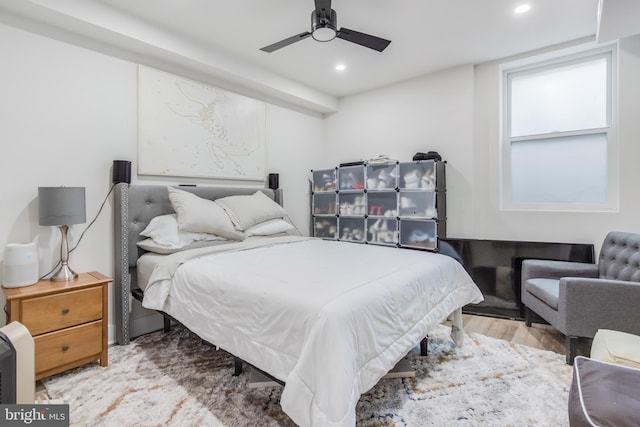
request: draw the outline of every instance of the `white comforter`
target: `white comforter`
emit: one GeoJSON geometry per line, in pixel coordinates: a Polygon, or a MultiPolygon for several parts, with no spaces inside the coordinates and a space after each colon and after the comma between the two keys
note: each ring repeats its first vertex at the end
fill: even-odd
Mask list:
{"type": "Polygon", "coordinates": [[[304,426],[355,426],[355,406],[361,394],[371,388],[423,337],[457,308],[482,301],[481,293],[458,262],[447,256],[426,252],[296,237],[284,237],[229,245],[227,251],[215,246],[207,256],[205,248],[168,256],[166,261],[156,267],[146,288],[143,306],[168,312],[198,335],[286,382],[281,399],[282,409],[298,424],[304,426]]]}

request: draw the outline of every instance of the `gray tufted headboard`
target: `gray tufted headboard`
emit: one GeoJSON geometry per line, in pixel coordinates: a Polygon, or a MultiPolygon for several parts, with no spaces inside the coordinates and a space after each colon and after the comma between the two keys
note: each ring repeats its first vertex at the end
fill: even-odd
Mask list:
{"type": "Polygon", "coordinates": [[[606,279],[640,282],[640,234],[636,234],[627,232],[609,232],[605,238],[600,252],[599,261],[599,277],[606,279]]]}
{"type": "MultiPolygon", "coordinates": [[[[131,185],[124,183],[116,184],[114,205],[115,265],[114,283],[116,326],[116,340],[119,345],[128,344],[130,339],[130,322],[129,313],[131,290],[137,288],[136,277],[136,263],[138,258],[144,251],[138,248],[137,242],[143,239],[139,233],[144,230],[152,218],[161,215],[175,213],[170,202],[166,185],[131,185]]],[[[262,188],[232,187],[196,187],[186,186],[179,188],[210,200],[233,195],[250,195],[259,190],[282,205],[282,190],[274,190],[262,188]]]]}

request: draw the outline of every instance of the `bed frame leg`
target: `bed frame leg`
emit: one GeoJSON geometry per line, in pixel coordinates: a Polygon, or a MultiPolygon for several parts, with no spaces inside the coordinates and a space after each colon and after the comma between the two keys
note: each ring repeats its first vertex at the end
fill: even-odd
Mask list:
{"type": "Polygon", "coordinates": [[[242,374],[243,368],[243,363],[241,359],[237,357],[234,356],[234,371],[233,376],[238,376],[242,374]]]}
{"type": "Polygon", "coordinates": [[[421,356],[427,356],[428,354],[428,336],[427,336],[423,338],[420,343],[420,352],[421,356]]]}
{"type": "Polygon", "coordinates": [[[462,346],[464,339],[463,324],[462,309],[458,308],[452,313],[451,336],[454,342],[458,346],[462,346]]]}
{"type": "Polygon", "coordinates": [[[167,333],[170,331],[171,325],[171,320],[169,316],[165,315],[163,315],[163,330],[166,334],[167,333]]]}

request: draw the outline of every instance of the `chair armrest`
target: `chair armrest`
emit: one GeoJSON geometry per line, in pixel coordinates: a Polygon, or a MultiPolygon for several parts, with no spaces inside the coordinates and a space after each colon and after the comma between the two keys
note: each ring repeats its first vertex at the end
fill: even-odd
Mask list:
{"type": "Polygon", "coordinates": [[[616,280],[585,278],[566,277],[559,280],[558,329],[566,331],[567,336],[593,337],[598,329],[611,329],[640,335],[640,283],[616,280]]]}
{"type": "Polygon", "coordinates": [[[563,277],[588,277],[597,278],[599,273],[598,265],[596,264],[548,260],[528,259],[523,261],[522,268],[522,274],[521,279],[523,284],[527,280],[533,278],[559,279],[563,277]]]}

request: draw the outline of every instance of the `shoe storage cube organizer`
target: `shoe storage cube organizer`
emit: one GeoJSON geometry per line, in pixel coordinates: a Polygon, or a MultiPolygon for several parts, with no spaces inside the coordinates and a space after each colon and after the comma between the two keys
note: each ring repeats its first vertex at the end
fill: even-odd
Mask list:
{"type": "Polygon", "coordinates": [[[446,237],[446,195],[445,162],[430,161],[420,161],[350,166],[312,171],[312,201],[313,235],[317,237],[363,243],[421,249],[436,251],[438,247],[438,238],[446,237]]]}
{"type": "Polygon", "coordinates": [[[398,220],[395,218],[385,218],[368,216],[366,219],[367,231],[366,243],[395,246],[399,243],[398,236],[398,220]]]}
{"type": "Polygon", "coordinates": [[[415,220],[405,219],[407,220],[401,220],[399,224],[400,245],[403,246],[410,247],[433,250],[437,249],[437,224],[435,221],[415,220]]]}
{"type": "Polygon", "coordinates": [[[337,188],[336,187],[336,169],[327,169],[325,170],[321,170],[313,171],[313,181],[312,179],[314,193],[319,192],[323,192],[330,191],[335,192],[337,188]]]}
{"type": "Polygon", "coordinates": [[[339,240],[343,240],[355,242],[365,242],[365,218],[351,218],[342,216],[338,218],[339,234],[339,240]]]}
{"type": "Polygon", "coordinates": [[[314,217],[314,236],[326,239],[330,239],[334,240],[338,238],[338,232],[337,217],[314,217]]]}
{"type": "Polygon", "coordinates": [[[337,195],[334,191],[330,193],[314,193],[312,203],[312,211],[314,215],[337,215],[337,195]]]}

